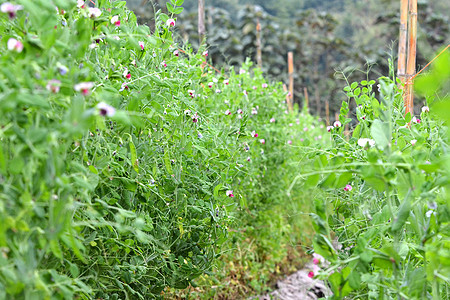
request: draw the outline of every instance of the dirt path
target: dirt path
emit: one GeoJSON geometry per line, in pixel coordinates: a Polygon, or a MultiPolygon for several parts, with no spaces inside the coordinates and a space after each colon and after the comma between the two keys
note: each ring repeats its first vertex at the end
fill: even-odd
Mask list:
{"type": "Polygon", "coordinates": [[[262,296],[249,298],[255,300],[270,300],[274,299],[287,300],[309,300],[318,299],[322,297],[329,296],[331,293],[329,288],[325,286],[323,281],[307,277],[309,272],[313,267],[313,263],[306,264],[304,268],[289,276],[278,281],[276,285],[277,289],[270,293],[262,296]]]}

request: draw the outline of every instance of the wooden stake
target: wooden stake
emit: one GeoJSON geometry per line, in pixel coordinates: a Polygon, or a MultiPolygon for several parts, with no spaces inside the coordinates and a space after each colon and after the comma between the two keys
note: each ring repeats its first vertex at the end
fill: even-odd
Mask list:
{"type": "Polygon", "coordinates": [[[257,18],[256,25],[256,58],[258,67],[262,69],[262,58],[261,41],[261,27],[260,23],[259,18],[257,18]]]}
{"type": "Polygon", "coordinates": [[[413,88],[413,77],[416,71],[416,53],[417,31],[417,0],[410,0],[409,5],[409,33],[408,52],[406,72],[406,92],[405,99],[405,115],[409,112],[414,115],[414,108],[413,101],[414,97],[413,88]]]}
{"type": "Polygon", "coordinates": [[[202,44],[204,39],[206,30],[205,29],[205,17],[204,4],[204,0],[198,0],[198,26],[199,42],[199,46],[202,44]]]}
{"type": "MultiPolygon", "coordinates": [[[[293,106],[289,94],[287,94],[286,97],[286,101],[288,108],[289,111],[292,111],[293,110],[293,106]]],[[[283,88],[284,92],[288,92],[288,90],[286,84],[283,84],[283,88]]]]}
{"type": "Polygon", "coordinates": [[[328,127],[330,125],[330,121],[329,106],[329,102],[327,99],[325,104],[326,116],[326,123],[328,127]]]}
{"type": "Polygon", "coordinates": [[[290,101],[291,107],[294,101],[294,69],[293,56],[293,52],[291,51],[289,52],[288,53],[288,65],[289,81],[289,85],[290,101]]]}
{"type": "Polygon", "coordinates": [[[304,87],[304,94],[305,98],[304,109],[307,113],[308,111],[309,99],[308,92],[306,87],[304,87]]]}
{"type": "Polygon", "coordinates": [[[408,0],[401,0],[400,9],[400,26],[399,39],[398,60],[398,64],[397,75],[403,84],[405,83],[406,67],[406,59],[407,37],[407,28],[408,6],[408,0]]]}

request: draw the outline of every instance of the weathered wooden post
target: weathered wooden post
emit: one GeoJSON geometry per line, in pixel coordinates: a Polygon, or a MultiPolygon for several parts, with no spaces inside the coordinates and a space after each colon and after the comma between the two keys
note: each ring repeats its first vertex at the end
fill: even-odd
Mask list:
{"type": "Polygon", "coordinates": [[[256,25],[256,56],[257,66],[262,69],[262,55],[261,36],[261,25],[259,19],[260,18],[257,18],[256,25]]]}
{"type": "Polygon", "coordinates": [[[326,116],[326,123],[328,127],[330,125],[330,121],[329,106],[329,102],[327,99],[325,104],[326,116]]]}
{"type": "Polygon", "coordinates": [[[398,64],[397,75],[403,84],[405,83],[406,69],[406,59],[407,37],[407,29],[408,7],[408,0],[401,0],[400,9],[400,26],[399,39],[398,60],[398,64]]]}
{"type": "Polygon", "coordinates": [[[307,89],[308,88],[304,87],[304,98],[305,96],[304,110],[308,113],[309,102],[309,98],[307,89]]]}
{"type": "Polygon", "coordinates": [[[199,45],[201,45],[204,39],[206,30],[205,29],[205,17],[204,4],[204,0],[198,0],[198,27],[199,41],[199,45]]]}
{"type": "Polygon", "coordinates": [[[290,102],[288,105],[290,104],[290,110],[292,110],[292,107],[294,99],[294,68],[293,57],[293,53],[294,52],[290,51],[288,53],[288,65],[289,83],[290,102]]]}

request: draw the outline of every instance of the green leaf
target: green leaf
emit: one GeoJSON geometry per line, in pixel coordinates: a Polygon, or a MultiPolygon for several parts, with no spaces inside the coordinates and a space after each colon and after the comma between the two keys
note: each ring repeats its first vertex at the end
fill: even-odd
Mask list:
{"type": "Polygon", "coordinates": [[[408,218],[410,214],[411,208],[410,194],[410,192],[408,192],[405,198],[401,204],[398,212],[392,224],[391,229],[394,233],[400,230],[403,226],[408,218]]]}
{"type": "Polygon", "coordinates": [[[136,148],[131,137],[130,135],[129,144],[131,155],[131,161],[133,169],[138,173],[139,173],[139,169],[138,164],[139,163],[137,157],[136,148]]]}
{"type": "Polygon", "coordinates": [[[182,7],[178,7],[174,9],[173,13],[175,14],[179,14],[183,12],[184,8],[182,7]]]}
{"type": "Polygon", "coordinates": [[[377,119],[373,123],[371,127],[371,134],[373,138],[375,141],[375,143],[379,149],[384,150],[389,144],[390,146],[391,138],[391,133],[389,129],[389,125],[386,123],[384,123],[377,119]]]}
{"type": "Polygon", "coordinates": [[[358,83],[357,82],[353,82],[351,85],[351,89],[353,90],[358,87],[358,83]]]}
{"type": "Polygon", "coordinates": [[[174,7],[170,2],[166,2],[166,5],[168,12],[173,13],[174,13],[174,7]]]}

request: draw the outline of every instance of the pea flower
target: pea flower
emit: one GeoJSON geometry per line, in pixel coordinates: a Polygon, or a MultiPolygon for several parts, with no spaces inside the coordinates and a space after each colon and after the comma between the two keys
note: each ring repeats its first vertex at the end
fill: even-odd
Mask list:
{"type": "Polygon", "coordinates": [[[419,124],[421,123],[421,120],[419,118],[413,117],[412,120],[414,123],[419,124]]]}
{"type": "Polygon", "coordinates": [[[13,51],[20,53],[23,51],[23,47],[24,47],[22,42],[14,38],[10,38],[7,43],[7,46],[8,50],[13,51]]]}
{"type": "Polygon", "coordinates": [[[225,112],[225,115],[231,115],[231,113],[229,109],[228,108],[225,112]]]}
{"type": "Polygon", "coordinates": [[[216,89],[216,93],[218,94],[222,92],[221,91],[220,89],[216,89]]]}
{"type": "Polygon", "coordinates": [[[260,143],[263,144],[265,144],[265,139],[260,139],[260,143]]]}
{"type": "Polygon", "coordinates": [[[335,121],[333,125],[335,125],[333,126],[337,128],[342,126],[341,122],[339,121],[335,121]]]}
{"type": "Polygon", "coordinates": [[[233,191],[231,190],[227,190],[226,192],[226,196],[230,197],[234,197],[233,191]]]}
{"type": "Polygon", "coordinates": [[[0,7],[1,12],[6,13],[7,13],[10,19],[12,19],[16,17],[17,11],[24,9],[22,5],[15,5],[8,2],[4,2],[0,7]]]}
{"type": "Polygon", "coordinates": [[[46,89],[51,92],[54,93],[58,93],[60,90],[61,81],[54,79],[50,80],[49,80],[46,86],[46,89]]]}
{"type": "Polygon", "coordinates": [[[222,82],[226,85],[229,85],[229,80],[227,79],[222,82]]]}
{"type": "Polygon", "coordinates": [[[164,59],[161,63],[161,64],[163,67],[167,67],[167,65],[164,59]]]}
{"type": "Polygon", "coordinates": [[[251,114],[256,115],[258,112],[256,108],[252,108],[251,114]]]}
{"type": "Polygon", "coordinates": [[[331,126],[327,126],[327,131],[330,132],[331,132],[331,130],[335,127],[331,126]]]}
{"type": "Polygon", "coordinates": [[[192,121],[195,123],[197,123],[199,119],[199,117],[197,113],[195,113],[192,117],[192,121]]]}
{"type": "Polygon", "coordinates": [[[240,69],[239,74],[244,74],[247,72],[243,69],[240,69]]]}
{"type": "Polygon", "coordinates": [[[247,157],[247,161],[250,162],[251,161],[251,157],[247,157]]]}
{"type": "Polygon", "coordinates": [[[275,118],[271,118],[270,121],[270,123],[274,123],[276,121],[275,118]]]}
{"type": "Polygon", "coordinates": [[[208,85],[209,88],[212,88],[213,84],[213,82],[209,82],[208,85]]]}
{"type": "Polygon", "coordinates": [[[112,17],[111,20],[111,24],[114,24],[116,26],[120,26],[121,24],[120,20],[118,15],[116,15],[112,17]]]}
{"type": "Polygon", "coordinates": [[[352,186],[349,184],[348,184],[344,187],[344,191],[351,191],[352,190],[352,186]]]}
{"type": "Polygon", "coordinates": [[[114,116],[115,112],[116,112],[115,108],[103,102],[101,102],[97,104],[97,109],[99,110],[99,114],[102,116],[106,116],[110,117],[114,116]]]}
{"type": "Polygon", "coordinates": [[[292,145],[292,140],[288,140],[287,143],[290,145],[292,145]]]}
{"type": "Polygon", "coordinates": [[[204,50],[206,51],[203,51],[202,55],[206,57],[207,57],[209,53],[208,54],[208,50],[204,50]]]}
{"type": "Polygon", "coordinates": [[[258,137],[258,133],[255,132],[257,131],[252,131],[251,133],[252,137],[258,137]]]}
{"type": "Polygon", "coordinates": [[[363,147],[363,148],[367,146],[367,144],[369,144],[371,148],[372,147],[375,145],[375,141],[372,139],[364,138],[360,138],[362,139],[359,139],[357,143],[358,143],[359,146],[363,147]]]}
{"type": "Polygon", "coordinates": [[[175,20],[171,18],[166,21],[166,25],[169,27],[174,27],[175,25],[175,20]]]}
{"type": "Polygon", "coordinates": [[[89,7],[89,17],[92,18],[97,18],[102,14],[101,10],[95,7],[89,7]]]}
{"type": "Polygon", "coordinates": [[[427,106],[423,106],[421,110],[423,111],[421,112],[425,112],[423,113],[429,112],[429,107],[427,106]]]}
{"type": "Polygon", "coordinates": [[[267,88],[269,86],[265,83],[263,83],[262,86],[262,88],[267,88]]]}
{"type": "Polygon", "coordinates": [[[418,140],[414,139],[410,141],[411,145],[413,146],[418,142],[416,141],[418,140]]]}
{"type": "Polygon", "coordinates": [[[141,50],[145,50],[144,49],[145,46],[143,41],[139,41],[138,44],[140,46],[141,50]]]}
{"type": "Polygon", "coordinates": [[[131,74],[129,73],[127,68],[126,67],[123,73],[123,76],[127,78],[128,79],[132,78],[131,77],[131,74]]]}
{"type": "Polygon", "coordinates": [[[243,113],[242,109],[238,109],[237,112],[239,114],[243,114],[243,113]]]}
{"type": "Polygon", "coordinates": [[[308,277],[310,278],[313,278],[315,276],[313,271],[311,271],[308,273],[308,277]]]}
{"type": "Polygon", "coordinates": [[[81,91],[81,93],[85,96],[89,95],[91,89],[93,88],[94,84],[93,82],[82,82],[80,83],[75,85],[74,87],[75,91],[81,91]]]}
{"type": "Polygon", "coordinates": [[[306,132],[309,130],[308,127],[304,127],[303,130],[306,132]]]}
{"type": "Polygon", "coordinates": [[[192,98],[196,97],[195,96],[195,90],[188,90],[188,93],[191,97],[192,98]]]}
{"type": "Polygon", "coordinates": [[[176,49],[173,53],[174,55],[178,57],[179,55],[179,51],[177,50],[176,49]]]}
{"type": "Polygon", "coordinates": [[[77,0],[77,7],[80,8],[85,8],[85,1],[81,0],[77,0]]]}

